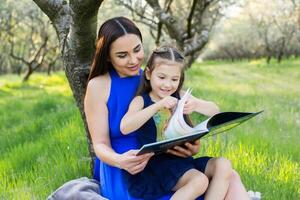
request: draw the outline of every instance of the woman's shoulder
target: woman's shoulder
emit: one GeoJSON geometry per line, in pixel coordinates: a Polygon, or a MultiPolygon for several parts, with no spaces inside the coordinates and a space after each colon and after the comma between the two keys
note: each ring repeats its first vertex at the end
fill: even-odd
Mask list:
{"type": "Polygon", "coordinates": [[[107,74],[97,76],[93,78],[90,81],[89,79],[88,86],[89,87],[95,87],[99,86],[99,82],[101,86],[102,84],[100,83],[106,83],[110,82],[110,77],[108,73],[105,73],[107,74]]]}
{"type": "Polygon", "coordinates": [[[110,90],[110,85],[111,80],[109,75],[108,73],[103,75],[97,76],[95,77],[90,80],[89,81],[87,87],[87,94],[91,93],[92,94],[102,98],[106,101],[108,98],[110,90]]]}

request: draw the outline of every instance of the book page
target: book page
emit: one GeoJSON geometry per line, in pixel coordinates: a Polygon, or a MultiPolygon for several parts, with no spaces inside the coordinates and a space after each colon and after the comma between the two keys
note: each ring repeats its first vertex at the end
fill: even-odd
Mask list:
{"type": "Polygon", "coordinates": [[[195,129],[190,126],[185,122],[183,112],[184,107],[185,103],[191,92],[191,91],[189,88],[184,95],[178,102],[177,106],[174,113],[173,114],[165,131],[164,130],[164,135],[166,139],[169,139],[179,137],[181,136],[190,134],[195,133],[195,129]]]}
{"type": "Polygon", "coordinates": [[[200,123],[193,128],[195,133],[196,132],[208,131],[207,125],[210,119],[209,117],[208,119],[200,123]]]}

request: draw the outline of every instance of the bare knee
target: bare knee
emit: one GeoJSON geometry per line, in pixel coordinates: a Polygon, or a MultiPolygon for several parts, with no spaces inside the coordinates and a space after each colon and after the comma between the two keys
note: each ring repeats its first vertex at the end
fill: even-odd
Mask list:
{"type": "Polygon", "coordinates": [[[207,189],[209,182],[209,181],[206,175],[197,170],[195,170],[193,178],[191,179],[190,184],[192,184],[196,194],[197,192],[199,195],[203,194],[206,189],[207,189]]]}
{"type": "Polygon", "coordinates": [[[235,171],[235,175],[232,168],[231,163],[228,159],[222,158],[216,158],[214,161],[214,174],[229,179],[233,176],[238,176],[238,175],[235,171]]]}
{"type": "Polygon", "coordinates": [[[191,189],[195,190],[194,191],[193,193],[198,194],[199,196],[205,192],[208,186],[209,181],[206,175],[201,172],[197,170],[193,169],[192,170],[193,175],[192,178],[188,181],[187,185],[188,184],[192,186],[191,189]]]}
{"type": "Polygon", "coordinates": [[[231,179],[233,181],[240,181],[241,179],[239,174],[234,170],[232,170],[231,179]]]}
{"type": "Polygon", "coordinates": [[[208,187],[209,181],[208,179],[203,173],[199,172],[193,177],[192,183],[193,181],[193,184],[199,188],[202,187],[206,189],[208,187]]]}

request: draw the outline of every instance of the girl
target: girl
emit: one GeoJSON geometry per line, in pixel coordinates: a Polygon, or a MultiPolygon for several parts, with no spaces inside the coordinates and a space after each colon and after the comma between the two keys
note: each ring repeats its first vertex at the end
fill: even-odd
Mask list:
{"type": "MultiPolygon", "coordinates": [[[[163,132],[162,128],[165,126],[160,123],[166,123],[170,116],[166,116],[164,109],[174,109],[177,103],[184,78],[184,60],[178,50],[172,47],[164,46],[153,51],[151,55],[143,75],[142,83],[137,96],[133,99],[126,114],[121,121],[121,132],[126,135],[137,130],[139,142],[141,146],[145,144],[150,143],[162,138],[161,133],[163,132]]],[[[128,173],[124,173],[125,178],[128,183],[128,189],[132,196],[145,199],[154,199],[170,191],[176,191],[171,199],[195,199],[206,191],[208,184],[208,179],[201,170],[197,166],[192,157],[183,158],[169,154],[162,154],[154,157],[149,161],[144,171],[135,175],[131,175],[128,173]]],[[[210,116],[218,112],[218,108],[215,104],[202,100],[197,112],[210,116]]]]}

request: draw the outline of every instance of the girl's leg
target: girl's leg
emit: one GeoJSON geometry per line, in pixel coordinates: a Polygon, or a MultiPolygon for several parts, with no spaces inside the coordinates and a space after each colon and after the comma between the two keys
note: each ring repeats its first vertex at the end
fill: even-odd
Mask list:
{"type": "Polygon", "coordinates": [[[231,162],[224,158],[213,158],[208,161],[205,169],[205,173],[207,177],[211,180],[205,195],[206,200],[214,199],[238,200],[249,200],[249,196],[237,172],[233,170],[230,163],[231,162]]]}
{"type": "Polygon", "coordinates": [[[210,180],[210,182],[207,190],[205,194],[205,200],[224,200],[228,190],[229,189],[230,181],[232,173],[232,169],[230,161],[224,158],[211,158],[207,163],[205,170],[205,174],[210,180]]]}
{"type": "Polygon", "coordinates": [[[176,191],[171,198],[171,200],[180,200],[184,199],[189,200],[189,199],[193,200],[200,196],[200,195],[204,193],[207,188],[208,184],[208,178],[201,172],[195,169],[191,169],[184,173],[184,174],[179,180],[173,189],[173,191],[176,191]]]}
{"type": "Polygon", "coordinates": [[[242,182],[238,173],[234,170],[233,169],[232,174],[230,180],[229,187],[226,196],[225,200],[249,200],[250,198],[242,182]]]}

